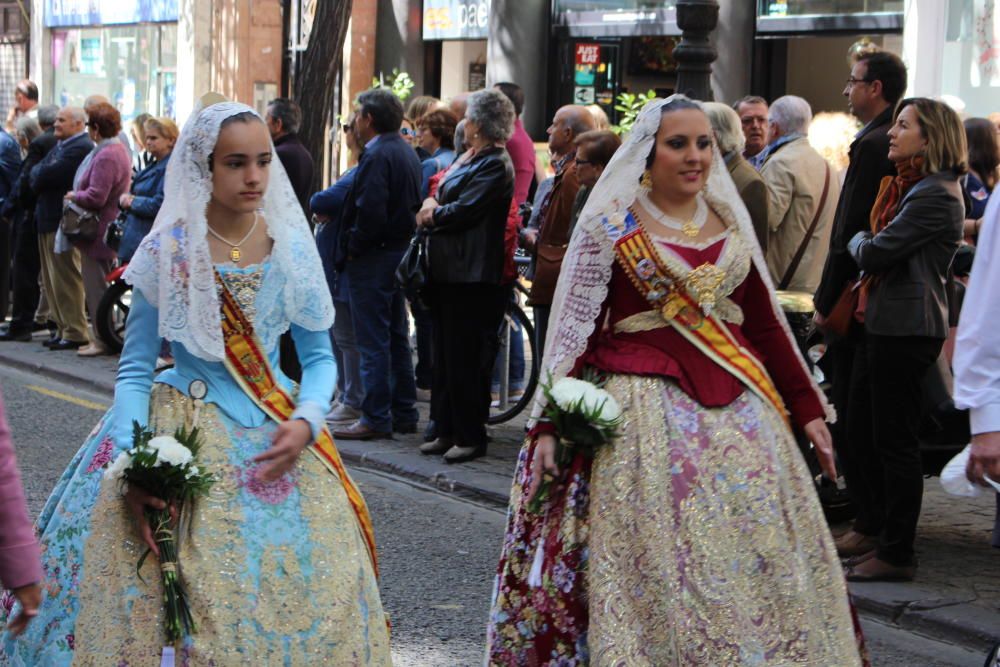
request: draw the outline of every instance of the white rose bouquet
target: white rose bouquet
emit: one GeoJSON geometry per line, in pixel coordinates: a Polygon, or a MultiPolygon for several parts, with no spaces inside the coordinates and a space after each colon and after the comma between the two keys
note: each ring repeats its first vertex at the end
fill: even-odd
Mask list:
{"type": "MultiPolygon", "coordinates": [[[[180,577],[176,540],[169,507],[173,504],[179,511],[185,502],[206,494],[214,482],[214,476],[202,472],[195,463],[200,444],[198,431],[195,427],[189,432],[182,428],[177,430],[173,436],[157,436],[134,421],[133,447],[119,455],[105,471],[104,477],[121,485],[124,494],[127,484],[133,484],[167,503],[167,507],[159,510],[146,507],[146,514],[160,553],[160,565],[166,611],[166,633],[169,641],[173,642],[188,634],[195,634],[196,628],[180,577]]],[[[150,552],[148,548],[137,563],[137,574],[150,552]]]]}
{"type": "MultiPolygon", "coordinates": [[[[555,428],[557,439],[555,459],[557,465],[561,470],[571,463],[577,453],[592,459],[600,447],[610,442],[617,434],[617,430],[622,421],[621,409],[616,400],[603,387],[605,381],[596,373],[588,368],[584,373],[584,379],[564,377],[553,384],[550,376],[548,383],[542,383],[541,387],[547,403],[544,409],[544,416],[555,428]]],[[[550,494],[554,477],[546,472],[537,492],[527,508],[530,512],[538,513],[550,494]]]]}

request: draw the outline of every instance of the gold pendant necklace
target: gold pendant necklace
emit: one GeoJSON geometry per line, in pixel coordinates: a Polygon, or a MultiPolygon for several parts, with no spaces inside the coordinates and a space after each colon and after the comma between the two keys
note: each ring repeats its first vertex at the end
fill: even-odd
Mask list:
{"type": "Polygon", "coordinates": [[[666,227],[679,230],[688,238],[696,238],[707,221],[708,215],[708,207],[701,196],[697,197],[695,214],[690,218],[683,221],[668,215],[660,210],[647,196],[643,195],[641,202],[643,206],[655,219],[666,227]]]}
{"type": "Polygon", "coordinates": [[[229,257],[234,264],[238,264],[242,256],[240,248],[250,237],[254,232],[260,218],[255,210],[253,224],[248,232],[238,243],[234,243],[226,239],[213,230],[206,222],[208,232],[225,244],[230,246],[229,257]]]}

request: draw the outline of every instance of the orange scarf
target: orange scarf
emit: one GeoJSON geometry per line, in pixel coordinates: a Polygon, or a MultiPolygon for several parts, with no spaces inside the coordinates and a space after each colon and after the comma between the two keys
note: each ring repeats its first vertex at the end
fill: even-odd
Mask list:
{"type": "Polygon", "coordinates": [[[886,227],[894,218],[898,212],[898,207],[910,188],[925,177],[923,171],[924,157],[919,155],[908,159],[896,162],[897,176],[885,176],[881,181],[879,192],[870,214],[871,232],[876,234],[886,227]]]}
{"type": "MultiPolygon", "coordinates": [[[[896,161],[897,176],[883,176],[876,200],[870,214],[871,233],[877,234],[890,224],[897,214],[900,204],[910,188],[926,176],[923,172],[924,156],[918,155],[908,159],[896,161]]],[[[854,316],[857,321],[863,323],[870,289],[878,276],[867,274],[861,280],[857,304],[854,316]]]]}

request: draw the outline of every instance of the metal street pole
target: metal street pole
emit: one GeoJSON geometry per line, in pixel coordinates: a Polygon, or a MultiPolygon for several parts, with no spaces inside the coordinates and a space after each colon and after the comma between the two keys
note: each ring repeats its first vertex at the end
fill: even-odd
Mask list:
{"type": "Polygon", "coordinates": [[[681,41],[674,50],[673,55],[678,64],[676,91],[697,100],[710,101],[714,99],[710,83],[712,64],[717,58],[717,52],[710,42],[710,33],[718,24],[719,6],[717,0],[676,0],[676,18],[678,26],[682,31],[681,41]]]}

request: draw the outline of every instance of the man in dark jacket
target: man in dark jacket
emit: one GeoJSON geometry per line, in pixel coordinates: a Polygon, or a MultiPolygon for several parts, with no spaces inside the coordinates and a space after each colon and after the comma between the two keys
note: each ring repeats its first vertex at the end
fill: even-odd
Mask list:
{"type": "MultiPolygon", "coordinates": [[[[817,322],[822,323],[832,310],[845,287],[858,277],[858,266],[848,252],[847,244],[858,231],[870,231],[870,215],[882,178],[896,174],[894,166],[888,157],[889,141],[887,133],[891,127],[893,110],[906,88],[907,76],[905,65],[896,55],[887,52],[877,51],[862,54],[854,64],[843,93],[848,98],[850,111],[865,124],[850,147],[850,160],[835,215],[828,254],[815,300],[817,322]]],[[[854,528],[837,540],[838,553],[846,557],[863,555],[875,547],[877,533],[865,513],[871,509],[858,493],[864,487],[862,475],[880,474],[876,471],[860,469],[858,448],[871,448],[871,443],[850,441],[846,436],[849,414],[864,414],[868,406],[852,406],[848,392],[856,353],[864,347],[864,327],[855,325],[846,340],[830,340],[824,366],[832,377],[832,400],[840,418],[833,431],[839,462],[857,513],[854,528]]]]}
{"type": "Polygon", "coordinates": [[[585,107],[577,105],[566,105],[557,111],[548,130],[550,148],[555,175],[551,191],[542,202],[539,214],[540,226],[537,232],[528,229],[522,239],[526,248],[535,254],[534,278],[528,303],[534,308],[536,347],[539,356],[543,355],[550,310],[563,257],[570,238],[573,205],[580,186],[577,174],[575,138],[581,134],[596,129],[593,117],[585,107]]]}
{"type": "Polygon", "coordinates": [[[415,405],[416,392],[404,296],[395,279],[395,272],[415,231],[415,214],[420,206],[421,166],[414,150],[399,134],[403,113],[402,102],[386,88],[365,91],[358,97],[355,122],[356,132],[364,150],[344,209],[338,266],[343,266],[348,278],[351,307],[361,359],[361,372],[365,395],[362,405],[362,418],[335,433],[336,437],[351,439],[390,437],[392,432],[411,433],[416,431],[418,415],[415,405]]]}
{"type": "Polygon", "coordinates": [[[76,349],[89,343],[80,255],[76,247],[58,254],[55,250],[55,240],[62,215],[64,197],[72,188],[77,169],[94,145],[85,130],[85,112],[80,108],[66,107],[59,110],[54,125],[54,136],[59,141],[40,163],[34,166],[29,176],[31,188],[37,195],[35,214],[39,240],[43,283],[51,315],[57,326],[57,333],[44,343],[50,350],[76,349]]]}
{"type": "Polygon", "coordinates": [[[44,132],[30,142],[14,190],[4,207],[5,214],[14,220],[13,258],[11,272],[12,306],[12,319],[6,331],[0,333],[0,341],[30,341],[40,298],[39,284],[40,258],[35,216],[36,196],[30,185],[30,173],[34,166],[40,163],[56,144],[53,125],[59,108],[52,106],[38,108],[37,120],[44,132]]]}
{"type": "Polygon", "coordinates": [[[266,122],[279,159],[287,174],[305,215],[309,220],[309,197],[311,192],[314,169],[314,161],[310,153],[302,143],[297,133],[301,123],[301,110],[298,104],[287,98],[277,98],[270,102],[266,112],[266,122]]]}

